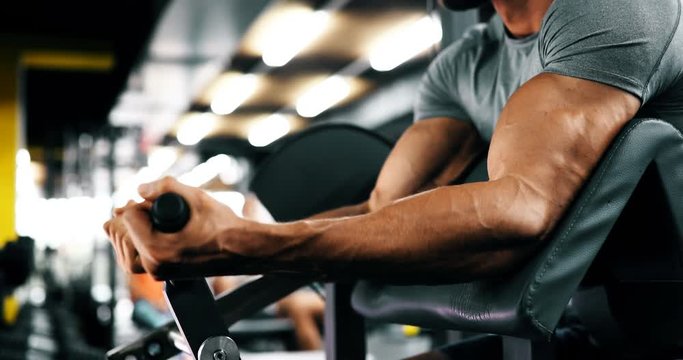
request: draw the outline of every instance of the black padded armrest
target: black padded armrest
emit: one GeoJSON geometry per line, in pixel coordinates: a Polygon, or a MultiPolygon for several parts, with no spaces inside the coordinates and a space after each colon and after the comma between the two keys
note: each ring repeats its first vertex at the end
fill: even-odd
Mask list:
{"type": "MultiPolygon", "coordinates": [[[[502,279],[436,286],[392,286],[369,282],[361,282],[356,286],[352,299],[354,308],[364,316],[380,321],[415,325],[433,328],[440,328],[508,335],[533,339],[550,338],[572,295],[577,289],[644,172],[653,162],[659,171],[679,233],[683,232],[683,138],[680,131],[669,123],[655,119],[634,119],[621,131],[564,217],[558,224],[542,250],[521,270],[502,279]]],[[[465,181],[481,180],[481,168],[465,181]]]]}
{"type": "Polygon", "coordinates": [[[345,124],[325,124],[312,127],[287,139],[267,158],[259,166],[250,184],[250,190],[256,194],[275,220],[281,222],[302,219],[326,210],[359,203],[367,199],[382,166],[391,149],[391,143],[377,134],[359,127],[345,124]]]}

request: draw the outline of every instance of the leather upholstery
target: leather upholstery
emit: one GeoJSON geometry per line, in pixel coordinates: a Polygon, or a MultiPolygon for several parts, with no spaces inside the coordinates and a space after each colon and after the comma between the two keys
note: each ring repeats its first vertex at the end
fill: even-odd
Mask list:
{"type": "MultiPolygon", "coordinates": [[[[662,181],[678,234],[683,234],[683,137],[680,130],[669,123],[655,119],[634,119],[621,131],[576,199],[539,253],[519,271],[499,279],[447,285],[427,286],[392,286],[369,282],[361,282],[356,286],[352,300],[355,309],[366,317],[380,321],[417,325],[430,328],[440,328],[508,335],[533,339],[546,339],[551,336],[570,299],[577,289],[646,169],[654,163],[662,181]]],[[[486,166],[482,163],[467,177],[466,181],[483,180],[486,166]]]]}
{"type": "Polygon", "coordinates": [[[250,190],[256,194],[275,220],[281,222],[301,219],[337,207],[359,203],[367,199],[383,164],[391,149],[392,143],[375,133],[356,126],[344,124],[327,124],[315,126],[284,140],[274,152],[259,165],[250,183],[250,190]]]}

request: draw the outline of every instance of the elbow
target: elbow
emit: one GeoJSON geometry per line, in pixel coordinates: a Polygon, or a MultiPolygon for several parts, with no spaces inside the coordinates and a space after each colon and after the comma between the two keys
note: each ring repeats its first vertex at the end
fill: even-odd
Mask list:
{"type": "Polygon", "coordinates": [[[521,209],[513,216],[511,225],[514,237],[524,239],[533,242],[542,242],[547,236],[551,229],[551,222],[547,216],[538,213],[534,211],[528,211],[528,209],[521,209]],[[529,212],[524,212],[526,210],[529,212]]]}
{"type": "Polygon", "coordinates": [[[392,200],[391,196],[389,196],[387,191],[380,185],[382,184],[377,184],[373,189],[370,195],[368,203],[368,209],[370,212],[374,212],[390,204],[392,200]]]}
{"type": "Polygon", "coordinates": [[[504,208],[502,216],[505,220],[503,220],[503,227],[507,229],[508,234],[517,239],[523,239],[533,242],[541,242],[546,239],[560,215],[560,210],[550,197],[544,195],[533,189],[524,183],[515,181],[515,196],[507,203],[510,205],[504,208]]]}
{"type": "Polygon", "coordinates": [[[385,207],[392,204],[402,198],[411,195],[413,191],[404,188],[400,188],[394,183],[379,180],[376,184],[370,194],[368,202],[368,211],[373,212],[380,210],[385,207]]]}

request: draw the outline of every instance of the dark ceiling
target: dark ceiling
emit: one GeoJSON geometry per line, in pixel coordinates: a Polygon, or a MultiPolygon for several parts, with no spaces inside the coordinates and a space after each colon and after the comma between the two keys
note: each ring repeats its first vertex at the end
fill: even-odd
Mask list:
{"type": "Polygon", "coordinates": [[[96,132],[106,124],[109,111],[124,85],[132,68],[138,60],[164,7],[168,0],[62,1],[23,0],[5,3],[0,18],[0,49],[17,49],[21,51],[50,51],[95,52],[113,57],[113,66],[109,69],[99,70],[71,68],[25,67],[20,74],[22,107],[25,123],[26,139],[30,147],[61,147],[65,132],[96,132]]]}
{"type": "MultiPolygon", "coordinates": [[[[50,68],[30,66],[21,71],[22,111],[25,121],[25,133],[28,146],[34,148],[62,148],[66,136],[85,132],[96,133],[108,125],[108,115],[119,96],[124,90],[131,71],[145,55],[152,34],[163,11],[171,2],[167,0],[123,0],[107,2],[96,2],[83,0],[61,1],[23,0],[6,4],[0,17],[0,52],[4,46],[28,50],[90,52],[111,54],[115,65],[109,70],[50,68]]],[[[434,6],[434,1],[414,0],[344,0],[344,10],[352,14],[373,14],[378,11],[386,12],[392,9],[421,9],[428,10],[434,6]]],[[[289,66],[272,71],[276,75],[283,72],[296,73],[298,69],[304,69],[308,72],[322,67],[326,70],[337,70],[349,63],[350,59],[301,57],[292,62],[289,66]]],[[[237,53],[230,63],[234,70],[248,71],[254,68],[259,59],[237,53]]],[[[400,71],[385,74],[367,70],[362,76],[378,84],[389,78],[400,76],[400,71]]],[[[316,8],[336,1],[309,0],[316,8]]],[[[200,104],[194,103],[189,106],[194,109],[205,109],[200,104]]],[[[248,111],[249,107],[240,110],[248,111]]]]}

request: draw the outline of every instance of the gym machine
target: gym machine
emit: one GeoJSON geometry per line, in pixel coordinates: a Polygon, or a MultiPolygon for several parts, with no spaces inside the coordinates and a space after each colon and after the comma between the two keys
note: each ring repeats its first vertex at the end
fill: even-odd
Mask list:
{"type": "MultiPolygon", "coordinates": [[[[680,358],[683,353],[683,333],[679,325],[683,317],[683,264],[681,260],[683,177],[683,140],[680,125],[650,118],[635,118],[622,129],[543,247],[520,269],[501,278],[451,284],[423,286],[397,286],[365,281],[358,282],[351,291],[327,292],[325,339],[327,359],[361,359],[365,357],[363,331],[355,320],[359,318],[388,323],[410,324],[432,329],[447,329],[494,335],[496,346],[485,359],[554,359],[552,340],[560,319],[570,304],[597,343],[614,358],[663,359],[680,358]]],[[[344,152],[357,160],[374,157],[377,151],[367,149],[344,137],[344,128],[317,127],[291,142],[303,146],[283,146],[278,152],[279,156],[292,157],[278,166],[276,158],[263,165],[268,170],[251,185],[264,190],[256,193],[277,220],[286,221],[325,209],[307,209],[296,212],[303,194],[311,194],[311,207],[346,191],[349,186],[331,187],[328,192],[316,191],[315,183],[338,181],[348,186],[352,179],[376,179],[371,175],[344,172],[327,174],[335,167],[343,167],[336,151],[310,151],[314,149],[329,149],[337,140],[345,143],[344,152]],[[325,169],[324,174],[312,174],[310,169],[325,169]],[[305,136],[328,131],[330,136],[305,136]],[[285,207],[291,211],[290,218],[283,216],[285,207]]],[[[274,289],[281,285],[282,295],[312,280],[299,278],[295,286],[284,290],[286,283],[270,274],[214,301],[210,298],[225,321],[215,332],[201,331],[201,327],[216,321],[217,317],[192,323],[184,314],[189,311],[196,318],[197,303],[176,302],[172,298],[183,295],[173,291],[193,288],[176,288],[168,293],[180,331],[194,347],[196,358],[239,358],[239,354],[225,338],[230,336],[227,327],[256,308],[279,298],[274,289]],[[258,286],[271,279],[275,280],[268,286],[258,286]],[[205,342],[205,352],[197,352],[205,342]]],[[[486,161],[478,161],[458,182],[487,181],[486,161]]],[[[109,354],[110,358],[125,359],[124,354],[134,354],[127,360],[164,358],[147,356],[144,351],[126,346],[109,354]]],[[[168,339],[162,332],[154,332],[157,338],[168,339]]],[[[146,338],[135,343],[142,350],[146,338]]]]}
{"type": "MultiPolygon", "coordinates": [[[[317,127],[294,136],[275,153],[265,160],[251,182],[251,188],[277,221],[287,221],[308,216],[333,208],[359,202],[367,198],[384,160],[391,149],[391,143],[375,133],[350,125],[335,124],[331,126],[317,127]],[[326,148],[325,156],[317,156],[310,148],[326,148]],[[312,173],[311,169],[326,169],[312,173]],[[288,191],[281,191],[281,186],[287,187],[288,191]],[[305,200],[299,195],[306,194],[305,200]],[[348,144],[358,144],[350,148],[348,144]]],[[[312,276],[277,273],[263,276],[215,299],[204,280],[174,280],[165,282],[165,294],[175,320],[150,332],[142,338],[110,350],[107,355],[110,360],[166,359],[182,352],[191,354],[197,359],[237,359],[239,355],[228,330],[239,321],[250,317],[269,305],[303,287],[317,284],[312,276]]],[[[355,354],[365,354],[365,328],[362,318],[351,309],[349,298],[353,283],[325,284],[326,303],[324,328],[327,357],[356,358],[355,354]]],[[[172,232],[180,230],[190,214],[183,200],[174,194],[167,194],[158,198],[150,213],[154,227],[160,231],[172,232]]]]}
{"type": "MultiPolygon", "coordinates": [[[[202,279],[186,279],[166,281],[164,292],[175,321],[160,328],[136,342],[108,352],[108,359],[161,359],[176,355],[181,351],[193,354],[196,359],[219,360],[240,360],[238,347],[230,336],[229,327],[244,318],[248,317],[292,292],[306,285],[313,280],[308,277],[276,275],[266,275],[216,300],[206,281],[202,279]]],[[[150,213],[154,228],[163,232],[175,232],[180,230],[190,218],[189,207],[178,194],[168,193],[159,197],[154,203],[150,213]]]]}

